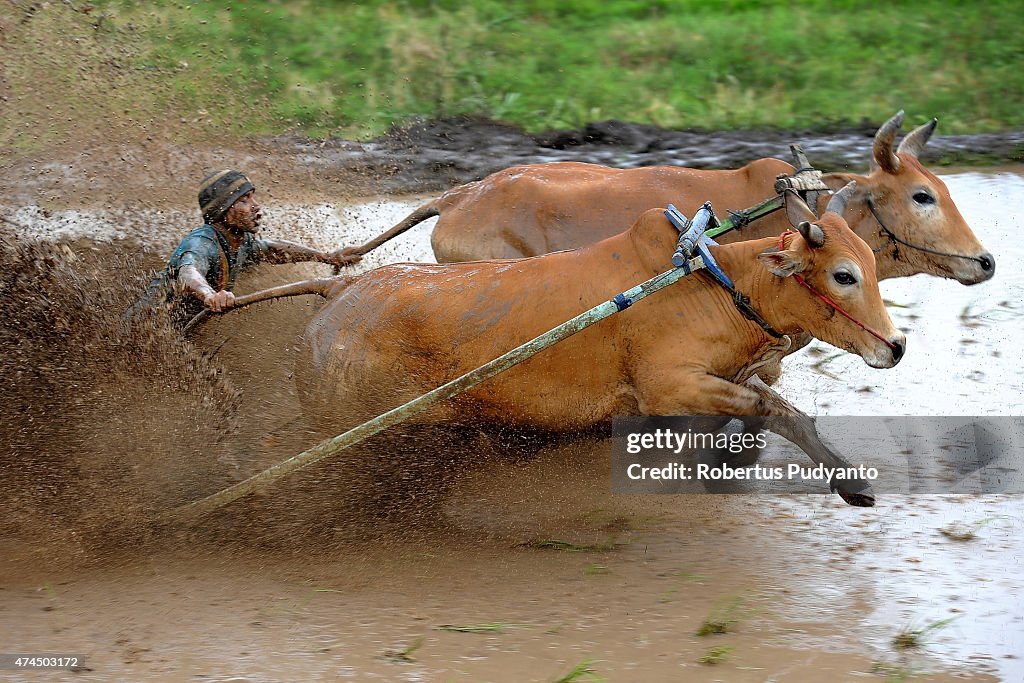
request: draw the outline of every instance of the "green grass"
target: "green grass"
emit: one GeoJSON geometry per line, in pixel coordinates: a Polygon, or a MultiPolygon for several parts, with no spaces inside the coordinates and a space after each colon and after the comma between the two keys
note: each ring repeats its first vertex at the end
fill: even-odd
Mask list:
{"type": "Polygon", "coordinates": [[[542,550],[551,550],[565,552],[595,553],[610,552],[616,550],[616,544],[612,541],[608,541],[590,544],[577,544],[556,539],[538,539],[523,543],[520,547],[542,550]]]}
{"type": "Polygon", "coordinates": [[[943,134],[1024,128],[1024,36],[1009,18],[1024,12],[1021,0],[874,3],[867,0],[772,2],[765,0],[607,0],[527,0],[511,3],[500,0],[368,0],[358,3],[271,0],[137,3],[124,0],[92,0],[92,4],[48,3],[22,23],[22,10],[0,8],[0,19],[18,29],[4,33],[8,97],[17,114],[23,106],[37,117],[35,127],[6,121],[4,138],[28,145],[67,123],[62,113],[27,101],[40,91],[77,102],[94,118],[129,117],[134,125],[160,127],[162,118],[238,134],[274,134],[291,130],[315,136],[370,137],[415,118],[475,113],[518,124],[531,131],[580,126],[589,121],[615,118],[667,127],[717,129],[774,127],[820,129],[867,120],[875,125],[903,107],[914,124],[934,115],[941,118],[943,134]]]}
{"type": "Polygon", "coordinates": [[[690,571],[685,568],[681,568],[672,572],[673,584],[659,595],[657,601],[660,603],[665,603],[671,601],[685,584],[692,582],[701,583],[705,580],[704,576],[690,571]]]}
{"type": "Polygon", "coordinates": [[[930,636],[943,629],[958,618],[955,616],[940,620],[919,627],[913,626],[908,626],[899,632],[892,640],[892,644],[895,649],[902,650],[914,649],[922,647],[930,636]]]}
{"type": "Polygon", "coordinates": [[[586,660],[576,665],[566,674],[554,680],[553,683],[583,683],[584,681],[595,683],[599,681],[607,681],[607,678],[599,677],[590,660],[586,660]]]}
{"type": "Polygon", "coordinates": [[[722,663],[735,648],[734,646],[723,645],[721,646],[714,646],[708,649],[707,652],[698,659],[699,663],[712,666],[722,663]]]}
{"type": "Polygon", "coordinates": [[[874,662],[870,668],[869,673],[885,676],[885,683],[902,683],[915,677],[916,675],[914,671],[906,666],[881,662],[874,662]]]}
{"type": "Polygon", "coordinates": [[[939,529],[940,533],[950,539],[956,541],[965,542],[975,540],[979,531],[986,526],[994,521],[1008,519],[1006,516],[990,516],[974,522],[955,522],[939,529]]]}
{"type": "Polygon", "coordinates": [[[733,631],[739,623],[753,614],[754,610],[745,608],[743,596],[736,596],[715,607],[711,614],[704,620],[696,631],[696,635],[701,637],[710,635],[723,634],[733,631]]]}
{"type": "Polygon", "coordinates": [[[411,663],[416,662],[412,655],[422,647],[425,639],[422,635],[414,640],[407,646],[400,650],[389,650],[384,653],[384,658],[395,662],[406,663],[411,663]]]}

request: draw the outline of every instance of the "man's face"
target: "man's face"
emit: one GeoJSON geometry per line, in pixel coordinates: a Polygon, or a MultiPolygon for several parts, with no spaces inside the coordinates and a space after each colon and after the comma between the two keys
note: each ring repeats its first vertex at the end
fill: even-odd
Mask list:
{"type": "Polygon", "coordinates": [[[255,189],[239,198],[226,212],[223,220],[226,225],[234,229],[246,232],[257,232],[261,218],[261,209],[254,197],[255,189]]]}

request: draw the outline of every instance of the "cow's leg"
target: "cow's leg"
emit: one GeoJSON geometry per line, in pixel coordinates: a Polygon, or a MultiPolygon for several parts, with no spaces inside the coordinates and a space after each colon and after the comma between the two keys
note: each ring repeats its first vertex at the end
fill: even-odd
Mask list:
{"type": "MultiPolygon", "coordinates": [[[[831,468],[852,468],[851,464],[821,441],[813,419],[791,404],[755,376],[746,382],[746,387],[758,393],[764,403],[771,406],[772,414],[785,418],[777,420],[743,420],[748,427],[765,428],[782,436],[798,446],[816,463],[831,468]]],[[[829,485],[850,505],[865,507],[873,507],[875,499],[869,482],[861,479],[832,480],[829,485]]]]}
{"type": "MultiPolygon", "coordinates": [[[[693,433],[704,434],[713,434],[726,428],[733,418],[726,416],[690,416],[686,418],[685,428],[693,433]]],[[[690,462],[694,465],[699,463],[711,466],[717,466],[722,464],[718,459],[717,449],[707,449],[696,446],[688,446],[673,455],[677,462],[690,462]]],[[[700,483],[709,493],[728,493],[741,492],[745,490],[737,487],[737,482],[728,480],[708,479],[701,479],[700,483]]],[[[663,491],[670,492],[679,492],[689,490],[687,482],[681,480],[676,482],[663,482],[663,491]]]]}
{"type": "Polygon", "coordinates": [[[766,385],[771,386],[775,384],[781,376],[783,370],[782,365],[781,358],[768,363],[758,369],[752,379],[761,381],[766,385]]]}
{"type": "MultiPolygon", "coordinates": [[[[753,466],[760,459],[761,449],[757,444],[757,437],[763,430],[763,421],[756,417],[741,418],[743,423],[743,443],[749,443],[754,444],[737,452],[732,452],[727,449],[719,449],[712,455],[711,459],[721,464],[736,468],[753,466]]],[[[767,388],[778,380],[782,371],[781,358],[758,369],[757,374],[748,379],[745,384],[757,391],[759,386],[767,388]]]]}
{"type": "MultiPolygon", "coordinates": [[[[779,354],[765,359],[748,369],[755,372],[750,375],[747,382],[756,391],[758,386],[773,385],[778,381],[782,372],[782,360],[793,346],[793,341],[782,346],[779,354]]],[[[737,453],[724,449],[719,449],[711,453],[710,459],[720,464],[736,468],[753,466],[759,459],[761,450],[758,446],[754,445],[737,453]]],[[[744,417],[743,442],[756,444],[758,435],[764,430],[759,419],[755,417],[744,417]]],[[[807,341],[799,337],[795,343],[797,349],[807,345],[807,341]]],[[[739,378],[735,381],[742,383],[739,378]]]]}
{"type": "MultiPolygon", "coordinates": [[[[762,383],[754,382],[742,386],[717,377],[695,372],[659,378],[648,377],[638,383],[639,407],[644,415],[677,415],[694,414],[731,416],[742,418],[787,418],[780,420],[768,420],[762,425],[799,446],[816,463],[835,468],[848,468],[852,466],[822,442],[818,436],[813,420],[762,383]]],[[[874,497],[869,483],[863,480],[837,480],[829,483],[849,505],[867,507],[874,506],[874,497]]]]}

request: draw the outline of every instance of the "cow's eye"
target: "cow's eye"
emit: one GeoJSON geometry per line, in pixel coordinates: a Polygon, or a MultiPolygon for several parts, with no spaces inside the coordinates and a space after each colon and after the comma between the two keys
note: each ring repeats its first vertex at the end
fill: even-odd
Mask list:
{"type": "Polygon", "coordinates": [[[833,274],[834,279],[838,284],[846,286],[856,284],[857,281],[855,277],[849,273],[844,271],[840,271],[833,274]]]}
{"type": "Polygon", "coordinates": [[[917,191],[912,197],[915,202],[921,205],[927,205],[934,204],[935,200],[933,196],[926,192],[922,191],[917,191]]]}

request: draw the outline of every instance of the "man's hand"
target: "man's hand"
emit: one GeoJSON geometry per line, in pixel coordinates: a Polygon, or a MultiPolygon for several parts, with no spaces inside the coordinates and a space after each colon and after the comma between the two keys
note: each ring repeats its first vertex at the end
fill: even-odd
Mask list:
{"type": "Polygon", "coordinates": [[[203,299],[204,306],[211,311],[217,313],[223,312],[229,310],[234,307],[235,297],[232,292],[225,290],[220,291],[207,294],[203,299]]]}
{"type": "Polygon", "coordinates": [[[263,241],[267,248],[267,261],[273,263],[284,263],[316,261],[332,265],[338,268],[355,264],[361,260],[362,256],[355,253],[357,247],[345,247],[332,252],[326,252],[289,241],[268,239],[263,241]]]}
{"type": "Polygon", "coordinates": [[[362,256],[354,253],[356,247],[345,247],[333,252],[329,254],[329,259],[328,263],[337,267],[341,267],[349,265],[353,265],[361,261],[362,256]]]}
{"type": "Polygon", "coordinates": [[[186,264],[180,268],[177,278],[177,285],[202,302],[207,310],[217,313],[229,310],[234,307],[235,297],[231,291],[215,291],[193,264],[186,264]]]}

